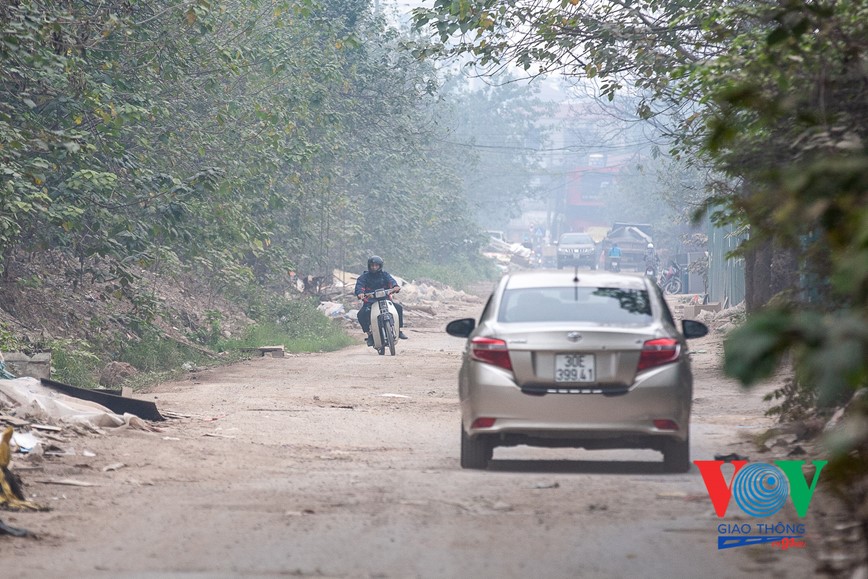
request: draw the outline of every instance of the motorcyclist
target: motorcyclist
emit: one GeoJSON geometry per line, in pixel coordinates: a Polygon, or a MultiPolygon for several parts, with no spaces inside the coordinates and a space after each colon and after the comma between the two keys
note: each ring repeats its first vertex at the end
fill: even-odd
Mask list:
{"type": "MultiPolygon", "coordinates": [[[[365,303],[356,316],[363,331],[367,334],[366,342],[368,346],[373,346],[374,342],[370,327],[371,323],[371,308],[375,298],[364,298],[363,294],[372,292],[378,289],[394,289],[397,294],[401,289],[394,277],[387,272],[383,270],[384,261],[382,257],[374,255],[368,259],[367,270],[360,275],[355,285],[354,294],[365,303]]],[[[399,339],[409,339],[400,329],[404,326],[402,305],[396,302],[392,302],[397,310],[399,319],[399,339]]]]}
{"type": "Polygon", "coordinates": [[[655,278],[659,269],[659,258],[654,248],[654,244],[650,242],[646,245],[645,258],[645,263],[646,271],[650,270],[653,272],[652,275],[655,278]]]}
{"type": "Polygon", "coordinates": [[[619,271],[619,266],[622,253],[620,248],[617,243],[613,243],[608,253],[608,257],[610,262],[610,266],[613,271],[619,271]]]}

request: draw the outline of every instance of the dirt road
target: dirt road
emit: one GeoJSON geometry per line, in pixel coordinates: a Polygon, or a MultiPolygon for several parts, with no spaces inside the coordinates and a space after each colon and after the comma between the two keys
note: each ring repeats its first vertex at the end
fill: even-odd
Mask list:
{"type": "MultiPolygon", "coordinates": [[[[5,522],[37,532],[39,540],[0,538],[0,574],[4,577],[231,577],[272,576],[355,577],[683,577],[813,576],[811,521],[807,520],[808,548],[783,551],[765,546],[717,551],[718,524],[752,522],[733,507],[725,520],[716,518],[697,468],[684,475],[663,474],[660,454],[653,451],[594,451],[520,448],[496,450],[490,471],[465,471],[458,466],[459,420],[456,378],[463,342],[441,331],[448,318],[477,315],[482,305],[450,304],[455,310],[430,321],[413,320],[396,357],[381,357],[361,344],[339,352],[264,358],[192,375],[185,381],[164,384],[141,397],[189,417],[160,424],[161,432],[122,431],[88,438],[72,437],[65,447],[75,455],[46,459],[36,470],[21,470],[29,497],[53,509],[43,513],[2,513],[5,522]],[[82,487],[39,483],[68,478],[98,486],[82,487]]],[[[772,424],[762,413],[761,392],[745,394],[719,375],[720,335],[692,343],[696,384],[693,427],[693,459],[709,459],[717,452],[741,452],[766,462],[742,437],[772,424]]]]}

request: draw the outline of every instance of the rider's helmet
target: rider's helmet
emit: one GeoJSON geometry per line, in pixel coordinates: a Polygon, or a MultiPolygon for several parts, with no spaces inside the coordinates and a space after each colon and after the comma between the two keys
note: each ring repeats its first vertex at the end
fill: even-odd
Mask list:
{"type": "Polygon", "coordinates": [[[654,249],[654,244],[649,242],[647,245],[647,249],[654,249]]]}
{"type": "Polygon", "coordinates": [[[382,271],[384,263],[384,260],[380,256],[374,255],[368,259],[367,266],[368,272],[375,272],[373,266],[376,265],[377,267],[376,272],[382,271]]]}

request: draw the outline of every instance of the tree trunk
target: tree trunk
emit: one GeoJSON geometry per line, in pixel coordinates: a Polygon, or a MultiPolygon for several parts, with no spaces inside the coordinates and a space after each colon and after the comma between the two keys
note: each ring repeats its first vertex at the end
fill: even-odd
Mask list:
{"type": "Polygon", "coordinates": [[[776,295],[787,290],[794,290],[798,288],[798,255],[794,249],[782,247],[772,239],[764,239],[753,244],[745,251],[745,306],[748,313],[754,312],[764,306],[776,295]]]}
{"type": "Polygon", "coordinates": [[[770,299],[771,260],[772,254],[770,240],[764,240],[751,244],[745,253],[745,308],[747,313],[754,313],[770,299]]]}

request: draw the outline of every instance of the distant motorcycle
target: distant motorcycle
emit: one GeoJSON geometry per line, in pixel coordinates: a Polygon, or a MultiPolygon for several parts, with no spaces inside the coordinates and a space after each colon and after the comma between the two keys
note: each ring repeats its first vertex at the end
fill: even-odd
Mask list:
{"type": "Polygon", "coordinates": [[[608,269],[613,272],[620,272],[620,257],[614,257],[610,256],[608,259],[609,267],[608,269]]]}
{"type": "Polygon", "coordinates": [[[681,268],[673,261],[670,262],[666,269],[661,273],[658,284],[665,294],[679,294],[682,290],[682,280],[681,282],[682,273],[681,268]]]}
{"type": "Polygon", "coordinates": [[[656,269],[652,264],[648,263],[645,268],[645,276],[649,277],[653,280],[657,280],[657,276],[656,269]]]}
{"type": "Polygon", "coordinates": [[[397,288],[388,289],[379,289],[362,295],[367,298],[372,298],[377,300],[371,304],[371,331],[374,343],[373,347],[380,355],[384,355],[387,347],[393,357],[396,353],[395,349],[398,337],[397,323],[399,319],[397,310],[389,296],[396,292],[397,288]]]}

